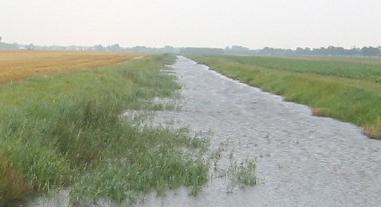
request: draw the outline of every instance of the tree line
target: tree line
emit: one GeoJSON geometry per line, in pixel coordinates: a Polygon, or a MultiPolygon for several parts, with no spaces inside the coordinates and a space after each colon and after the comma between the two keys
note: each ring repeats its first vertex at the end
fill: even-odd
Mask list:
{"type": "Polygon", "coordinates": [[[235,45],[224,48],[212,48],[190,47],[177,47],[167,46],[160,48],[155,48],[142,46],[130,47],[122,47],[118,44],[109,45],[109,46],[96,45],[88,47],[78,46],[36,46],[32,44],[25,45],[14,43],[8,43],[2,42],[0,36],[0,50],[44,50],[67,51],[93,51],[116,52],[132,52],[155,53],[168,53],[190,55],[248,55],[271,56],[348,56],[371,57],[381,57],[381,47],[375,47],[369,46],[367,47],[347,49],[342,47],[331,46],[318,48],[303,48],[299,47],[295,49],[287,49],[266,47],[262,49],[253,50],[243,46],[235,45]]]}
{"type": "Polygon", "coordinates": [[[286,49],[274,48],[266,47],[255,52],[257,55],[272,56],[358,56],[377,57],[381,57],[381,47],[371,47],[373,46],[359,48],[355,48],[347,49],[340,47],[328,46],[330,47],[312,48],[314,49],[308,48],[301,48],[299,47],[295,49],[286,49]]]}

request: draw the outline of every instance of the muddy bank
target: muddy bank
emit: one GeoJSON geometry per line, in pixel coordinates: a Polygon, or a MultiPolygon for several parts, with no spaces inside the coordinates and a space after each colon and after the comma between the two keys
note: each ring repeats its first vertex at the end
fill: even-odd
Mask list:
{"type": "Polygon", "coordinates": [[[236,188],[231,192],[226,179],[214,176],[199,196],[195,198],[188,196],[188,191],[182,189],[175,192],[170,192],[165,198],[158,198],[154,195],[149,195],[138,206],[216,206],[220,207],[237,206],[359,206],[378,206],[381,202],[381,141],[371,140],[361,134],[361,129],[353,125],[328,118],[314,117],[308,107],[298,104],[283,101],[281,97],[267,93],[225,77],[211,70],[207,66],[201,65],[183,57],[178,57],[177,63],[172,66],[179,81],[183,86],[180,104],[182,110],[158,112],[156,118],[155,123],[168,123],[176,127],[188,127],[193,130],[210,134],[211,146],[211,151],[223,148],[222,158],[219,162],[220,167],[226,166],[232,154],[236,160],[255,159],[257,163],[257,177],[258,183],[255,187],[242,189],[236,188]]]}

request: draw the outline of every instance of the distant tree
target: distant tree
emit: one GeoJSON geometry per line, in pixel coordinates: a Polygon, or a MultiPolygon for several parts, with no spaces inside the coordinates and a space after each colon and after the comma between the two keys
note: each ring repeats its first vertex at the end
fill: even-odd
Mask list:
{"type": "Polygon", "coordinates": [[[36,47],[32,44],[30,44],[24,47],[26,48],[24,49],[29,50],[34,50],[35,48],[36,47]]]}
{"type": "Polygon", "coordinates": [[[96,45],[92,48],[96,51],[103,51],[106,49],[101,45],[96,45]]]}
{"type": "Polygon", "coordinates": [[[239,55],[247,55],[251,53],[252,52],[249,48],[238,45],[234,45],[230,47],[226,47],[224,51],[226,54],[239,55]]]}
{"type": "Polygon", "coordinates": [[[108,47],[109,52],[110,51],[120,51],[121,49],[120,45],[118,44],[114,44],[108,47]]]}
{"type": "Polygon", "coordinates": [[[298,55],[304,55],[304,49],[300,47],[297,47],[295,52],[297,56],[298,55]]]}
{"type": "Polygon", "coordinates": [[[360,50],[358,48],[354,47],[351,49],[347,50],[347,55],[352,56],[358,56],[360,52],[360,50]]]}
{"type": "Polygon", "coordinates": [[[344,51],[346,50],[342,47],[338,47],[330,46],[326,49],[328,54],[329,55],[333,56],[337,56],[344,55],[345,53],[344,51]]]}
{"type": "Polygon", "coordinates": [[[144,46],[136,46],[132,48],[132,51],[135,52],[145,52],[149,51],[149,48],[148,48],[144,46]]]}
{"type": "Polygon", "coordinates": [[[249,51],[249,48],[237,45],[233,45],[231,48],[231,50],[236,51],[241,51],[245,52],[249,51]]]}
{"type": "MultiPolygon", "coordinates": [[[[266,47],[262,49],[253,51],[255,54],[267,56],[307,56],[311,55],[320,56],[376,56],[381,57],[381,47],[368,47],[358,48],[354,47],[350,49],[346,49],[342,47],[328,46],[329,47],[313,48],[315,49],[308,48],[304,48],[298,47],[294,50],[290,49],[283,49],[266,47]]],[[[225,49],[230,51],[230,48],[225,49]]]]}
{"type": "Polygon", "coordinates": [[[165,53],[175,53],[176,51],[176,49],[172,46],[166,45],[163,49],[162,47],[162,51],[165,53]]]}
{"type": "Polygon", "coordinates": [[[2,39],[1,35],[0,38],[0,44],[2,40],[2,39]]]}
{"type": "Polygon", "coordinates": [[[216,48],[201,48],[187,47],[185,48],[181,48],[180,51],[181,54],[187,54],[192,55],[190,54],[205,55],[223,55],[225,51],[224,49],[216,48]]]}
{"type": "Polygon", "coordinates": [[[380,55],[380,50],[378,48],[372,47],[363,47],[361,50],[361,54],[365,56],[376,56],[380,55]]]}

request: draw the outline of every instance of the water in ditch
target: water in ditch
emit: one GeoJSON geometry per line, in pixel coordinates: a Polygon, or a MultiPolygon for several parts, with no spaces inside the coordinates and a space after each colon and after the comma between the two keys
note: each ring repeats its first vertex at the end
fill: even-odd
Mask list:
{"type": "Polygon", "coordinates": [[[164,198],[158,198],[153,194],[148,196],[137,206],[206,206],[223,207],[238,206],[242,207],[251,206],[319,206],[323,207],[332,206],[381,206],[381,142],[369,139],[363,135],[359,127],[332,119],[312,116],[310,108],[302,105],[283,101],[282,97],[271,94],[230,79],[221,75],[205,66],[183,57],[178,57],[177,61],[172,67],[180,83],[183,87],[180,100],[181,110],[157,112],[155,123],[170,123],[177,127],[188,127],[195,131],[204,132],[210,136],[211,152],[222,146],[223,151],[220,163],[225,166],[233,154],[235,160],[255,159],[257,163],[257,185],[253,187],[231,189],[228,179],[212,176],[211,180],[200,195],[196,197],[189,196],[188,190],[184,189],[168,193],[164,198]]]}
{"type": "MultiPolygon", "coordinates": [[[[221,155],[216,164],[217,171],[211,168],[211,178],[197,197],[190,196],[188,190],[184,188],[169,192],[163,197],[157,197],[155,193],[147,195],[135,206],[140,207],[162,206],[167,207],[196,207],[200,206],[229,207],[275,206],[284,207],[307,206],[331,207],[338,206],[355,207],[381,206],[381,141],[367,139],[357,126],[332,119],[312,116],[309,108],[302,105],[283,101],[282,97],[270,94],[230,79],[221,75],[205,66],[180,56],[170,72],[177,76],[179,83],[183,86],[175,110],[162,111],[156,112],[152,122],[176,128],[186,127],[210,139],[210,152],[220,152],[221,155]],[[229,177],[219,175],[219,170],[228,168],[231,160],[243,161],[248,159],[257,161],[257,186],[242,188],[231,183],[229,177]]],[[[55,202],[54,206],[64,206],[60,201],[67,201],[67,193],[63,192],[61,197],[44,201],[36,200],[36,206],[49,206],[55,202]]],[[[104,206],[115,206],[106,202],[104,206]]]]}

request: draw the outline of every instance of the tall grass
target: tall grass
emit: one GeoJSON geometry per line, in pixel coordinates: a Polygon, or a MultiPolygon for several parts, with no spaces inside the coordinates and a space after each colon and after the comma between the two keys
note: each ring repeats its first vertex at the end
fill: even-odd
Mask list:
{"type": "Polygon", "coordinates": [[[161,128],[143,128],[122,120],[121,113],[128,109],[146,109],[150,103],[146,101],[155,97],[171,97],[179,87],[173,78],[159,71],[174,60],[171,56],[154,56],[146,58],[97,69],[50,76],[39,76],[25,81],[0,86],[1,120],[0,118],[0,203],[6,203],[34,192],[47,192],[53,189],[70,188],[72,203],[86,203],[104,199],[133,202],[144,193],[151,191],[162,192],[167,189],[179,187],[181,185],[189,186],[196,193],[207,178],[207,165],[196,153],[192,156],[184,154],[184,149],[195,151],[193,142],[203,142],[190,138],[186,134],[161,128]]]}
{"type": "Polygon", "coordinates": [[[195,57],[197,61],[207,64],[213,69],[218,71],[232,78],[237,79],[250,85],[257,86],[269,91],[282,95],[288,100],[293,101],[311,106],[315,115],[327,116],[354,123],[364,128],[364,133],[373,138],[381,139],[381,65],[379,61],[365,59],[316,58],[286,58],[264,57],[204,57],[195,57]]]}

